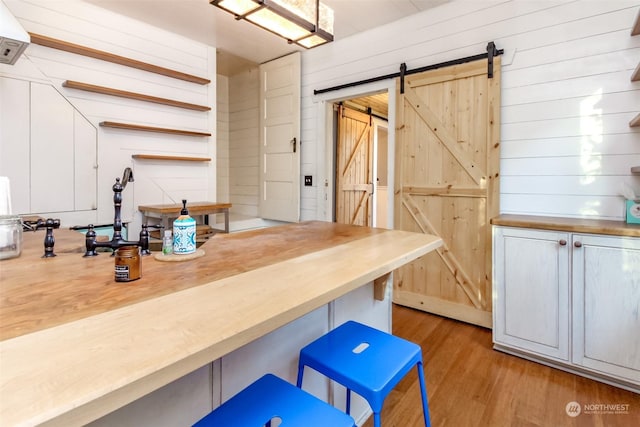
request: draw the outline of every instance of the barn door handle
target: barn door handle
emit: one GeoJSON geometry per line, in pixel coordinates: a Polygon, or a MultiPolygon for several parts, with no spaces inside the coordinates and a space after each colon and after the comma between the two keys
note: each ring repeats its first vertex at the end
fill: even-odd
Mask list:
{"type": "Polygon", "coordinates": [[[295,136],[290,142],[293,144],[293,153],[297,152],[296,151],[297,141],[295,136]]]}

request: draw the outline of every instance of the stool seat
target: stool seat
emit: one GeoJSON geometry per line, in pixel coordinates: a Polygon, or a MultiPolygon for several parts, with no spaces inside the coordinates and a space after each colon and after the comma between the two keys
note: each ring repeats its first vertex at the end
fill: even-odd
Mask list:
{"type": "Polygon", "coordinates": [[[384,400],[389,393],[410,370],[417,366],[421,389],[425,423],[426,427],[430,424],[423,373],[421,348],[416,344],[393,335],[353,321],[348,321],[304,347],[300,352],[297,386],[301,388],[305,365],[317,371],[347,388],[347,413],[350,413],[350,392],[354,391],[365,399],[373,409],[375,426],[380,426],[380,414],[384,400]]]}
{"type": "Polygon", "coordinates": [[[266,374],[232,397],[196,423],[193,427],[263,427],[280,418],[282,427],[355,427],[355,422],[351,417],[310,394],[271,374],[266,374]]]}

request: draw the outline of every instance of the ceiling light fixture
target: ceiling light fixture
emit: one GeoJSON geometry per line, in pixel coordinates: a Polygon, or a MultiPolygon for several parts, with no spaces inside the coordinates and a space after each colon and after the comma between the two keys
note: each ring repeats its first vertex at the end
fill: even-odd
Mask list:
{"type": "Polygon", "coordinates": [[[334,17],[333,10],[318,0],[210,0],[211,4],[234,15],[237,20],[243,19],[288,40],[289,43],[294,43],[306,48],[312,48],[333,41],[333,27],[334,17]]]}

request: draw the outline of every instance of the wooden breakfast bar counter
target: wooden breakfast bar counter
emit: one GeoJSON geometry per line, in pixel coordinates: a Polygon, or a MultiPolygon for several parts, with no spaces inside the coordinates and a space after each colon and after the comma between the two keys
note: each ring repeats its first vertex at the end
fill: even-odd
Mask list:
{"type": "Polygon", "coordinates": [[[307,222],[233,234],[218,234],[205,243],[203,257],[183,262],[161,262],[150,256],[142,258],[142,279],[127,283],[114,281],[114,258],[105,253],[93,258],[83,258],[84,235],[66,230],[55,230],[57,257],[42,259],[44,232],[25,233],[22,256],[0,262],[0,425],[14,426],[47,425],[73,426],[86,424],[130,403],[256,340],[361,287],[440,246],[443,242],[435,236],[322,222],[307,222]]]}

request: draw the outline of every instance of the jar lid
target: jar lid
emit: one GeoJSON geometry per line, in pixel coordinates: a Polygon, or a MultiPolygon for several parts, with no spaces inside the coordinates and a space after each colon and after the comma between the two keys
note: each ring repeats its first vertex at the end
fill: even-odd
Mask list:
{"type": "Polygon", "coordinates": [[[0,215],[0,222],[7,224],[8,223],[21,223],[21,217],[18,215],[0,215]]]}

